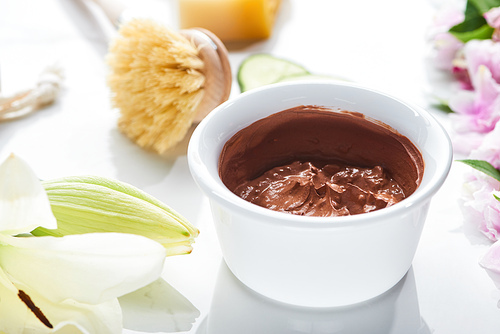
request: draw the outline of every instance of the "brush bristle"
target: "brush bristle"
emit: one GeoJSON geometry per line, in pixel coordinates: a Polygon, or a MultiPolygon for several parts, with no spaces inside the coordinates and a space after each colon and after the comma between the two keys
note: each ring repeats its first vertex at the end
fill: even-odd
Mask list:
{"type": "Polygon", "coordinates": [[[193,43],[183,36],[153,21],[144,19],[135,19],[121,26],[117,36],[111,45],[107,59],[110,70],[108,84],[112,92],[112,104],[121,111],[118,125],[120,130],[142,147],[163,153],[174,146],[183,139],[191,126],[199,104],[203,96],[205,79],[201,71],[205,65],[199,57],[199,50],[193,43]]]}

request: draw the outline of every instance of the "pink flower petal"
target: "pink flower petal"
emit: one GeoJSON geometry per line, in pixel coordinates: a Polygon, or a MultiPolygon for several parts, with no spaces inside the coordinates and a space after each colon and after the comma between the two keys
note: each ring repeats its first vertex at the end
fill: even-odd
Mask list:
{"type": "Polygon", "coordinates": [[[465,45],[454,36],[448,32],[450,28],[464,20],[464,14],[463,9],[455,7],[447,7],[449,8],[444,8],[436,14],[433,23],[429,28],[429,36],[433,43],[436,53],[434,59],[434,64],[438,69],[452,71],[453,67],[453,60],[456,58],[458,51],[465,45]]]}
{"type": "Polygon", "coordinates": [[[463,50],[469,73],[472,79],[473,78],[482,64],[489,69],[492,76],[497,83],[500,83],[500,43],[497,43],[491,40],[470,40],[465,46],[463,50]]]}
{"type": "Polygon", "coordinates": [[[490,240],[495,241],[499,240],[500,234],[500,201],[496,200],[493,194],[500,189],[500,182],[485,174],[476,170],[472,170],[467,177],[467,180],[464,184],[460,200],[460,205],[463,215],[464,221],[464,225],[471,235],[476,235],[475,231],[478,231],[490,240]]]}
{"type": "Polygon", "coordinates": [[[500,28],[500,7],[496,7],[491,9],[483,15],[489,25],[494,28],[500,28]]]}
{"type": "Polygon", "coordinates": [[[500,119],[500,85],[493,79],[490,71],[486,66],[480,65],[476,73],[474,73],[473,80],[475,91],[462,90],[450,99],[449,104],[450,108],[457,113],[452,118],[454,129],[459,133],[472,132],[487,133],[493,130],[496,124],[500,119]]]}
{"type": "Polygon", "coordinates": [[[498,289],[500,289],[500,242],[495,242],[489,249],[485,255],[481,258],[479,262],[480,266],[484,268],[498,289]]]}
{"type": "Polygon", "coordinates": [[[471,159],[484,160],[492,164],[495,168],[500,169],[500,122],[495,125],[494,130],[487,134],[483,139],[480,146],[479,146],[469,154],[471,159]]]}

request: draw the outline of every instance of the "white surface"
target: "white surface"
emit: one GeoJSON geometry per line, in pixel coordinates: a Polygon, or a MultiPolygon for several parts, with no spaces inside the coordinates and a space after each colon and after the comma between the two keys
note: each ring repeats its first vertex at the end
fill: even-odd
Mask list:
{"type": "MultiPolygon", "coordinates": [[[[222,263],[207,201],[195,185],[189,173],[185,156],[174,158],[159,157],[140,149],[119,133],[116,127],[117,112],[111,110],[105,80],[106,69],[104,60],[109,32],[81,0],[3,0],[0,4],[0,77],[2,91],[15,91],[32,85],[42,68],[58,60],[67,75],[62,95],[56,104],[23,119],[0,124],[0,160],[13,151],[28,161],[42,179],[69,175],[94,174],[117,178],[145,190],[182,213],[202,231],[191,255],[167,259],[164,278],[195,305],[201,312],[190,333],[277,333],[332,333],[361,332],[358,326],[371,324],[365,332],[461,334],[478,333],[491,334],[500,332],[500,311],[497,306],[500,294],[477,261],[486,249],[486,245],[472,245],[461,230],[462,218],[457,201],[465,167],[455,163],[448,179],[432,204],[411,273],[393,295],[383,296],[372,304],[350,309],[322,311],[298,310],[273,303],[252,294],[234,280],[222,263]],[[378,310],[379,317],[375,317],[369,310],[378,310]]],[[[425,64],[428,47],[425,38],[426,30],[437,8],[427,1],[371,0],[355,1],[285,0],[273,38],[231,51],[230,58],[234,74],[242,59],[254,52],[269,52],[301,63],[314,73],[342,76],[428,107],[425,91],[429,90],[428,74],[432,72],[425,64]]],[[[148,1],[140,2],[146,11],[148,4],[161,9],[154,12],[168,16],[170,3],[148,1]]],[[[446,127],[446,116],[435,113],[446,127]]],[[[232,95],[240,93],[235,84],[232,95]]]]}

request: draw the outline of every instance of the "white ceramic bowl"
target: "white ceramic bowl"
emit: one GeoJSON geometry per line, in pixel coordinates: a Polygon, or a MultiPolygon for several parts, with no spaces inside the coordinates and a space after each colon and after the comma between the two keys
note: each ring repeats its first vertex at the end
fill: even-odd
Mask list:
{"type": "Polygon", "coordinates": [[[216,108],[197,127],[190,140],[188,151],[188,163],[194,179],[210,201],[214,222],[225,261],[235,276],[251,289],[269,298],[290,304],[314,307],[329,307],[353,304],[375,297],[390,289],[403,277],[410,267],[418,244],[431,199],[443,183],[451,166],[452,152],[450,140],[443,128],[427,111],[380,92],[348,83],[324,82],[301,82],[271,85],[244,93],[216,108]],[[331,218],[300,216],[273,211],[250,203],[234,194],[223,184],[218,173],[218,159],[225,142],[237,132],[257,120],[277,112],[300,105],[318,105],[362,113],[390,126],[411,140],[422,153],[425,169],[421,184],[412,195],[391,207],[364,214],[331,218]]]}

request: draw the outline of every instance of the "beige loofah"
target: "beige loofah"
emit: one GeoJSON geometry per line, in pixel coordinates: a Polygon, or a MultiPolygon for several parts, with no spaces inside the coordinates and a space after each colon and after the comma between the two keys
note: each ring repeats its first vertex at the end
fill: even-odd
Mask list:
{"type": "Polygon", "coordinates": [[[191,41],[179,34],[153,21],[144,19],[135,19],[122,25],[117,36],[111,45],[107,59],[110,70],[108,84],[112,92],[112,105],[120,110],[120,116],[118,124],[120,130],[142,147],[163,153],[174,146],[183,139],[191,126],[204,92],[205,77],[202,72],[204,64],[199,55],[199,48],[191,41]]]}

